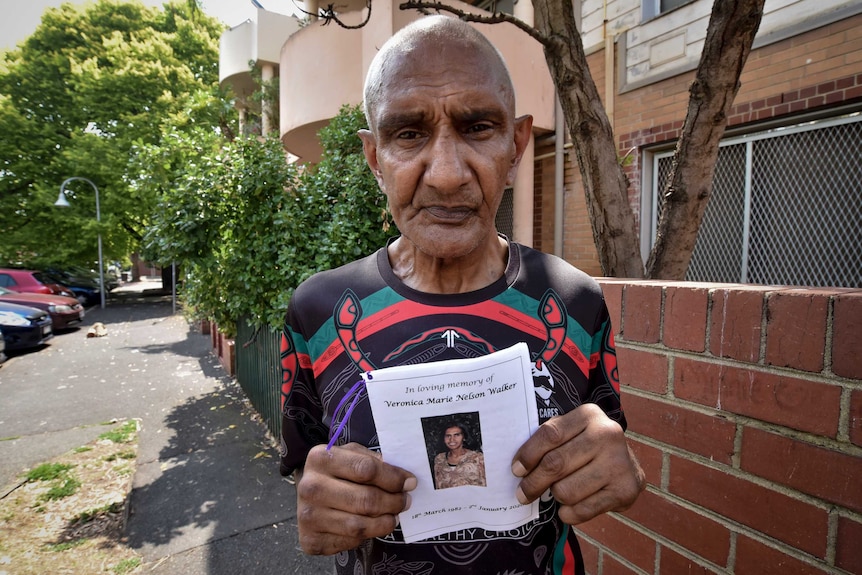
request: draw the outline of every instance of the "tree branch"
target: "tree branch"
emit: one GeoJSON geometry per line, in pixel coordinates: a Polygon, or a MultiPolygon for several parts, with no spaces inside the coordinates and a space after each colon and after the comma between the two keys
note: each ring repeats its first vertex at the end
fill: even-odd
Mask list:
{"type": "Polygon", "coordinates": [[[453,14],[463,21],[470,22],[488,24],[495,24],[505,22],[512,24],[526,33],[544,46],[549,45],[550,39],[542,34],[538,31],[521,20],[511,15],[505,13],[497,12],[487,16],[483,15],[469,13],[457,8],[438,2],[434,2],[422,0],[408,0],[399,5],[399,9],[403,10],[410,9],[416,10],[423,14],[428,14],[432,11],[439,13],[446,12],[453,14]]]}
{"type": "Polygon", "coordinates": [[[320,9],[318,13],[312,13],[307,11],[302,8],[294,1],[295,8],[304,14],[325,20],[322,25],[327,25],[333,21],[341,27],[347,29],[359,29],[364,27],[369,21],[371,16],[372,4],[371,0],[366,0],[366,6],[368,10],[365,20],[359,24],[355,25],[349,25],[344,23],[337,17],[335,9],[335,4],[330,3],[324,8],[320,9]]]}

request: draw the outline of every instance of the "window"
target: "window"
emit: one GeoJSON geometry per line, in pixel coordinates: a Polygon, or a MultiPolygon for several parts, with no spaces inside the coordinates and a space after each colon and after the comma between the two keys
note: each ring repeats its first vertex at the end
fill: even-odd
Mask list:
{"type": "Polygon", "coordinates": [[[668,12],[694,1],[695,0],[643,0],[642,6],[643,12],[643,19],[646,20],[668,12]]]}
{"type": "MultiPolygon", "coordinates": [[[[713,183],[713,193],[705,212],[686,279],[694,281],[735,282],[775,285],[862,287],[862,162],[862,112],[850,115],[726,139],[721,146],[713,183]]],[[[644,181],[650,180],[651,208],[643,211],[652,215],[643,224],[651,230],[650,247],[653,242],[661,206],[657,191],[663,189],[671,168],[672,154],[670,150],[647,157],[652,174],[645,174],[644,181]]]]}

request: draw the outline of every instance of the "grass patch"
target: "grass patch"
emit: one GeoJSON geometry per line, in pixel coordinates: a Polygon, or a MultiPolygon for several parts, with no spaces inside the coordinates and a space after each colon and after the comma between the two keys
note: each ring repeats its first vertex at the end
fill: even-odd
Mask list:
{"type": "Polygon", "coordinates": [[[68,476],[63,479],[59,480],[40,496],[41,501],[53,501],[68,497],[74,494],[82,484],[76,477],[68,476]]]}
{"type": "Polygon", "coordinates": [[[74,517],[73,522],[76,523],[86,523],[92,521],[96,518],[107,513],[118,513],[122,511],[124,505],[120,502],[114,502],[99,507],[81,512],[74,517]]]}
{"type": "Polygon", "coordinates": [[[137,430],[137,424],[134,420],[130,420],[111,430],[105,432],[99,435],[99,440],[108,440],[114,443],[130,443],[134,437],[137,430]]]}
{"type": "Polygon", "coordinates": [[[120,459],[125,460],[132,459],[136,458],[136,453],[133,451],[121,451],[123,452],[114,453],[106,457],[105,460],[111,462],[120,459]]]}
{"type": "MultiPolygon", "coordinates": [[[[38,482],[49,482],[50,486],[47,490],[40,494],[37,501],[41,502],[58,500],[73,495],[81,485],[80,481],[69,472],[75,467],[73,464],[61,463],[44,463],[27,472],[25,476],[26,481],[31,483],[38,482]]],[[[41,512],[39,504],[35,508],[36,512],[41,512]]]]}
{"type": "Polygon", "coordinates": [[[17,575],[41,575],[47,573],[106,574],[130,575],[141,571],[142,560],[125,540],[125,508],[136,464],[138,431],[136,422],[114,421],[100,438],[80,448],[71,450],[22,474],[14,483],[0,490],[10,494],[0,501],[0,573],[7,572],[17,575]]]}
{"type": "Polygon", "coordinates": [[[76,540],[54,544],[49,544],[44,547],[45,550],[51,552],[61,552],[76,548],[86,543],[86,539],[81,538],[76,540]]]}
{"type": "Polygon", "coordinates": [[[70,464],[56,463],[44,463],[27,472],[25,479],[30,482],[41,481],[51,481],[66,477],[74,465],[70,464]]]}
{"type": "Polygon", "coordinates": [[[136,557],[124,559],[112,568],[112,571],[118,575],[124,575],[131,572],[139,566],[140,566],[141,562],[140,558],[136,557]]]}

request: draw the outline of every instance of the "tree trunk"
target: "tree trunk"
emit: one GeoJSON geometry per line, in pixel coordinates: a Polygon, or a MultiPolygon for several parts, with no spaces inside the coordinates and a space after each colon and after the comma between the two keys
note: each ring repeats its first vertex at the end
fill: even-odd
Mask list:
{"type": "Polygon", "coordinates": [[[683,280],[686,274],[696,242],[698,232],[712,189],[712,184],[720,143],[734,99],[739,89],[739,79],[761,20],[765,0],[717,0],[714,4],[706,39],[695,79],[690,88],[689,105],[681,136],[676,149],[673,166],[664,195],[656,241],[647,263],[647,277],[683,280]]]}
{"type": "Polygon", "coordinates": [[[582,41],[575,22],[571,0],[533,0],[536,28],[549,41],[543,43],[546,60],[558,94],[576,154],[584,188],[588,212],[591,220],[594,240],[604,275],[617,277],[642,278],[644,274],[643,262],[640,255],[636,221],[628,199],[628,181],[619,162],[613,132],[588,67],[582,41]]]}

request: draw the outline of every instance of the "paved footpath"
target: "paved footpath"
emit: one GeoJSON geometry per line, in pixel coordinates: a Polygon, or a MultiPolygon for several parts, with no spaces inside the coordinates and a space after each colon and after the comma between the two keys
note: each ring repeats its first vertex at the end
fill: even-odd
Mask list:
{"type": "Polygon", "coordinates": [[[256,421],[237,383],[225,373],[210,350],[210,339],[192,328],[179,313],[174,314],[170,296],[153,289],[160,284],[141,282],[125,286],[112,296],[105,309],[91,308],[82,327],[58,334],[42,350],[13,356],[0,369],[0,485],[9,485],[22,470],[95,439],[104,429],[101,424],[116,418],[140,418],[142,427],[127,528],[129,544],[144,557],[143,573],[160,575],[331,574],[333,558],[308,557],[298,549],[296,531],[295,488],[278,475],[276,454],[261,423],[256,421]],[[95,322],[104,322],[108,333],[104,338],[86,338],[87,329],[95,322]]]}

